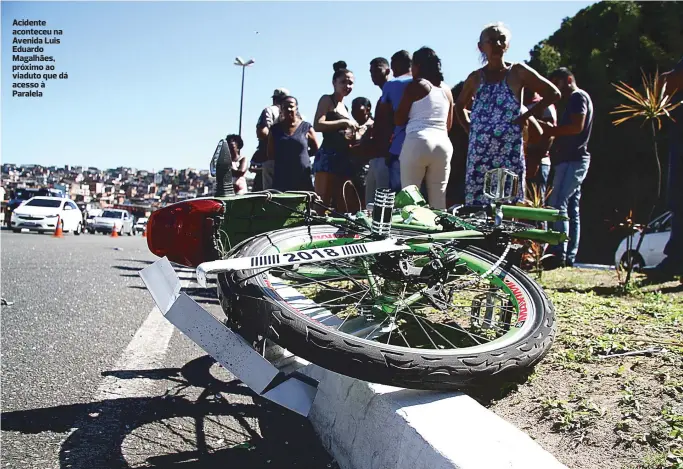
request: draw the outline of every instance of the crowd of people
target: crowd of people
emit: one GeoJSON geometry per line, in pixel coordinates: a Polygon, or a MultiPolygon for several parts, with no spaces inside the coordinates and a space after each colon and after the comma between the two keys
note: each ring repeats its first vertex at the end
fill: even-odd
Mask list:
{"type": "MultiPolygon", "coordinates": [[[[345,101],[352,93],[356,77],[343,60],[333,64],[332,91],[320,97],[312,123],[304,121],[299,112],[297,99],[284,88],[275,89],[272,104],[262,111],[256,127],[259,147],[251,160],[252,167],[261,167],[253,190],[315,191],[326,205],[344,212],[353,212],[372,203],[376,188],[389,188],[394,191],[410,185],[418,186],[432,208],[444,209],[455,204],[488,204],[483,192],[484,174],[494,168],[507,168],[518,175],[520,183],[513,202],[523,202],[528,196],[527,187],[534,187],[544,206],[555,207],[569,220],[550,227],[568,235],[568,241],[552,248],[556,265],[572,266],[575,261],[580,237],[580,209],[581,187],[590,166],[589,142],[593,120],[593,103],[588,93],[580,88],[574,75],[566,68],[559,68],[545,77],[524,63],[510,63],[504,59],[510,44],[510,30],[501,23],[487,25],[481,32],[478,44],[483,65],[451,89],[444,81],[440,59],[434,50],[424,47],[411,54],[401,49],[389,59],[378,57],[370,62],[370,79],[382,92],[375,106],[364,96],[353,99],[350,112],[345,101]],[[563,112],[559,116],[555,105],[562,101],[563,112]],[[322,133],[322,143],[318,142],[317,133],[322,133]]],[[[240,191],[246,191],[245,185],[239,182],[240,191]]],[[[243,165],[236,164],[242,177],[243,165]]]]}

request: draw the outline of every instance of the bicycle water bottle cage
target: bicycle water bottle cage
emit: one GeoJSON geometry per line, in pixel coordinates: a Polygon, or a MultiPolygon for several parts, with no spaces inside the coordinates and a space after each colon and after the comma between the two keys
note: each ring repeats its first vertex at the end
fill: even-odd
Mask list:
{"type": "Polygon", "coordinates": [[[504,168],[496,168],[486,172],[484,178],[484,196],[490,199],[495,204],[499,204],[511,201],[518,191],[519,185],[519,177],[513,172],[504,168]]]}
{"type": "Polygon", "coordinates": [[[416,185],[407,186],[397,193],[395,197],[395,208],[401,208],[412,205],[421,206],[428,205],[416,185]]]}

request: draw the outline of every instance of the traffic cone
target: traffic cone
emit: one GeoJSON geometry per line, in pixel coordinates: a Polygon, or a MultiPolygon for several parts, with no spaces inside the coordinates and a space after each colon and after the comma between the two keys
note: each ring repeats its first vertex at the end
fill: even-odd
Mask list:
{"type": "Polygon", "coordinates": [[[58,238],[64,238],[63,233],[61,221],[61,217],[58,215],[56,228],[53,237],[58,238]]]}
{"type": "Polygon", "coordinates": [[[143,230],[142,237],[145,238],[147,237],[146,231],[147,231],[145,227],[143,230]]]}
{"type": "Polygon", "coordinates": [[[115,224],[112,229],[111,237],[115,238],[119,237],[118,233],[116,229],[116,228],[115,224]]]}

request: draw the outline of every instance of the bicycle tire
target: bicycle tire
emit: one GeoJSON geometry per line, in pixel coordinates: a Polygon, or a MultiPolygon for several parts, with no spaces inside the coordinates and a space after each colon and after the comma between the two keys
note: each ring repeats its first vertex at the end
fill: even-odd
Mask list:
{"type": "MultiPolygon", "coordinates": [[[[240,318],[259,322],[258,328],[264,336],[298,356],[329,370],[348,376],[376,383],[414,389],[441,390],[468,389],[509,377],[513,374],[533,366],[547,354],[554,340],[556,325],[553,305],[540,287],[520,269],[508,262],[500,268],[499,276],[503,276],[525,294],[526,309],[535,308],[525,334],[517,334],[503,346],[474,354],[463,349],[452,349],[447,351],[412,349],[368,341],[324,326],[293,308],[288,303],[275,300],[266,274],[248,270],[235,272],[218,282],[231,296],[231,305],[240,318]]],[[[326,225],[279,230],[246,242],[234,256],[256,256],[279,241],[297,236],[343,234],[339,228],[326,225]]],[[[469,246],[461,250],[492,265],[499,259],[476,247],[469,246]]],[[[392,236],[401,237],[415,233],[393,230],[392,236]]]]}

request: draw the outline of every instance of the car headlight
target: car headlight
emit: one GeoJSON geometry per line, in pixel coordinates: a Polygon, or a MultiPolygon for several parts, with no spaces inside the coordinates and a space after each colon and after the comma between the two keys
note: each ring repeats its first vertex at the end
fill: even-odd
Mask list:
{"type": "Polygon", "coordinates": [[[55,218],[59,216],[55,214],[54,214],[52,215],[46,215],[45,218],[55,218]]]}

